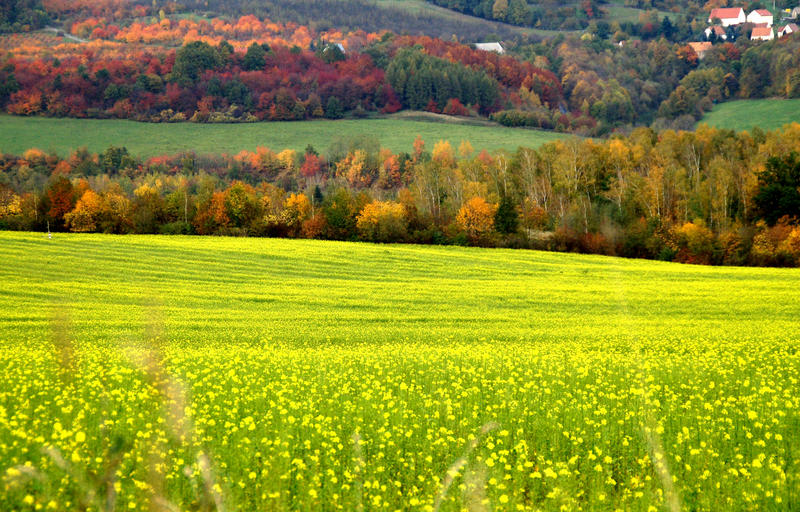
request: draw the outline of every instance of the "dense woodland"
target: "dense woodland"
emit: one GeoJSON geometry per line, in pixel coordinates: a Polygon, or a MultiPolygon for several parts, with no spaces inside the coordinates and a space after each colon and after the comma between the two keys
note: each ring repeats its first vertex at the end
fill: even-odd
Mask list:
{"type": "Polygon", "coordinates": [[[69,16],[68,31],[90,42],[46,48],[21,46],[0,50],[0,107],[12,114],[84,117],[112,117],[154,122],[243,122],[263,120],[299,120],[320,117],[336,118],[411,109],[466,116],[488,116],[505,125],[569,131],[584,135],[600,135],[644,125],[660,128],[688,129],[716,103],[737,98],[800,97],[800,37],[796,34],[763,44],[740,36],[733,42],[717,42],[701,61],[689,46],[662,38],[628,41],[621,47],[599,36],[560,36],[538,43],[518,44],[512,57],[476,50],[465,44],[423,36],[397,36],[390,33],[345,32],[331,27],[323,31],[290,22],[278,23],[251,15],[230,19],[175,19],[182,6],[167,2],[155,16],[151,6],[128,2],[88,3],[47,1],[51,16],[69,16]]]}
{"type": "Polygon", "coordinates": [[[0,163],[0,229],[125,233],[167,233],[297,237],[384,242],[405,242],[541,248],[711,264],[800,265],[800,124],[795,123],[782,131],[742,133],[706,128],[691,132],[636,130],[629,136],[602,141],[575,139],[546,144],[537,150],[522,148],[513,153],[476,151],[465,141],[457,149],[442,140],[430,146],[418,138],[411,153],[392,154],[370,138],[336,140],[323,154],[311,146],[301,153],[260,148],[233,156],[184,154],[140,160],[117,146],[95,155],[80,149],[65,159],[33,149],[20,156],[4,155],[0,163]]]}
{"type": "Polygon", "coordinates": [[[38,29],[44,26],[49,18],[47,13],[40,0],[7,0],[0,4],[0,34],[10,32],[24,32],[38,29]]]}
{"type": "Polygon", "coordinates": [[[597,134],[630,124],[647,125],[654,123],[656,128],[668,127],[690,129],[699,118],[716,104],[730,99],[774,97],[800,98],[800,37],[785,37],[762,45],[741,39],[734,43],[727,42],[717,43],[701,61],[690,47],[668,42],[664,39],[631,42],[620,48],[601,41],[588,42],[572,38],[559,38],[521,48],[520,52],[539,66],[550,67],[560,79],[570,113],[591,117],[598,122],[597,134]]]}
{"type": "Polygon", "coordinates": [[[129,118],[146,121],[181,121],[218,122],[305,119],[320,117],[338,118],[346,113],[357,115],[372,111],[393,112],[403,107],[461,114],[487,114],[506,106],[523,108],[527,101],[554,111],[562,100],[557,77],[553,73],[518,60],[431,38],[387,35],[359,53],[345,54],[338,45],[319,41],[312,45],[314,51],[252,43],[243,51],[237,51],[225,40],[214,46],[202,41],[191,42],[176,50],[145,47],[123,56],[117,46],[98,54],[69,54],[59,57],[31,57],[8,55],[0,72],[0,103],[8,112],[19,115],[43,114],[53,116],[129,118]],[[417,63],[415,68],[405,68],[413,61],[417,63]],[[383,67],[390,71],[388,81],[383,67]],[[401,87],[399,98],[394,87],[401,87]]]}

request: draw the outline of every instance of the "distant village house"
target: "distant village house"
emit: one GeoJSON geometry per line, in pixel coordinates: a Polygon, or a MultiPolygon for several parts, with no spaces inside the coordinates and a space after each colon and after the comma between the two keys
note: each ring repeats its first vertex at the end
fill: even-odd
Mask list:
{"type": "Polygon", "coordinates": [[[751,40],[756,40],[769,41],[774,39],[774,35],[773,31],[771,27],[754,27],[751,36],[751,40]]]}
{"type": "Polygon", "coordinates": [[[800,29],[797,24],[793,23],[789,23],[778,31],[778,37],[780,38],[793,33],[797,33],[800,29]]]}
{"type": "Polygon", "coordinates": [[[716,8],[711,11],[708,21],[708,23],[712,23],[715,18],[719,20],[723,27],[726,27],[745,23],[747,20],[744,11],[741,7],[736,7],[732,8],[716,8]]]}
{"type": "MultiPolygon", "coordinates": [[[[708,27],[704,32],[706,39],[711,39],[712,33],[717,40],[727,40],[728,38],[725,28],[740,25],[747,23],[753,26],[750,39],[754,41],[769,41],[774,39],[775,33],[772,27],[774,20],[773,14],[768,9],[755,9],[746,16],[744,10],[740,7],[732,7],[728,8],[718,8],[712,9],[708,19],[709,23],[719,22],[719,24],[708,27]]],[[[787,25],[778,31],[778,38],[797,30],[795,24],[793,28],[787,25]]],[[[701,51],[707,50],[698,46],[695,50],[699,58],[701,51]]],[[[791,12],[800,11],[800,7],[791,12]]],[[[690,45],[699,45],[699,43],[690,43],[690,45]]]]}
{"type": "Polygon", "coordinates": [[[489,51],[494,52],[500,54],[504,54],[505,50],[500,42],[488,42],[486,43],[475,43],[475,48],[479,50],[485,51],[489,51]]]}
{"type": "Polygon", "coordinates": [[[689,42],[688,44],[694,51],[697,55],[699,59],[703,59],[708,51],[712,49],[712,42],[689,42]]]}
{"type": "Polygon", "coordinates": [[[727,34],[725,30],[722,26],[717,25],[710,27],[706,28],[704,32],[707,39],[710,38],[712,33],[719,39],[723,40],[727,40],[727,34]]]}
{"type": "Polygon", "coordinates": [[[773,16],[771,12],[765,9],[759,9],[751,11],[747,18],[747,22],[752,23],[757,25],[765,23],[767,27],[771,27],[773,23],[773,16]]]}

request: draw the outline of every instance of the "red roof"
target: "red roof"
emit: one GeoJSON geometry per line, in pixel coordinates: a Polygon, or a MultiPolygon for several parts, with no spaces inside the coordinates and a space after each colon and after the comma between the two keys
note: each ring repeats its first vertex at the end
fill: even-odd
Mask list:
{"type": "Polygon", "coordinates": [[[724,28],[718,25],[714,25],[716,26],[711,27],[712,31],[718,36],[722,36],[727,34],[724,28]]]}
{"type": "Polygon", "coordinates": [[[689,42],[688,44],[695,52],[698,56],[702,53],[704,53],[712,48],[712,42],[689,42]]]}
{"type": "Polygon", "coordinates": [[[755,12],[762,16],[772,16],[772,13],[769,11],[765,9],[757,9],[759,10],[755,10],[755,12]]]}
{"type": "Polygon", "coordinates": [[[739,8],[716,8],[711,11],[709,18],[712,19],[717,18],[721,20],[724,19],[737,19],[743,12],[742,8],[738,7],[739,8]]]}
{"type": "Polygon", "coordinates": [[[751,38],[758,37],[767,37],[771,35],[772,35],[772,29],[768,27],[755,27],[752,32],[751,37],[751,38]]]}

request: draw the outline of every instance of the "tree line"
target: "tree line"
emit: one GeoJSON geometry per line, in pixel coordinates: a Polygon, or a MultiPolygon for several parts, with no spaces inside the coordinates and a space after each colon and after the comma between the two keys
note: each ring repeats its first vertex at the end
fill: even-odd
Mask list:
{"type": "Polygon", "coordinates": [[[704,127],[692,132],[638,128],[629,135],[602,141],[575,138],[510,152],[477,152],[465,140],[456,148],[444,140],[429,146],[418,137],[411,152],[391,153],[370,136],[337,140],[323,153],[310,146],[304,151],[257,149],[232,156],[184,154],[140,159],[118,146],[95,155],[81,149],[65,158],[31,149],[21,156],[3,155],[0,161],[0,229],[128,233],[145,233],[299,237],[345,240],[479,245],[572,251],[707,264],[796,266],[800,261],[800,123],[772,132],[741,133],[704,127]]]}

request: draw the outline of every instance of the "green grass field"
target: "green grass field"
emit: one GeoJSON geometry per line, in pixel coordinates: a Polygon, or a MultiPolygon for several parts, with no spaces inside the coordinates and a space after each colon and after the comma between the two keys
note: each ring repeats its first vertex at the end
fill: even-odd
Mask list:
{"type": "Polygon", "coordinates": [[[65,155],[79,147],[86,146],[91,152],[100,152],[112,145],[127,147],[132,154],[143,156],[154,156],[192,150],[200,154],[223,153],[235,154],[244,149],[254,151],[257,146],[265,146],[275,150],[290,148],[300,151],[310,144],[323,151],[338,137],[346,136],[369,135],[377,137],[383,146],[396,152],[413,150],[413,141],[419,134],[431,149],[438,140],[448,140],[457,148],[462,140],[468,140],[476,150],[515,149],[520,146],[537,147],[542,143],[566,136],[558,133],[494,126],[483,126],[459,123],[429,122],[396,118],[355,120],[256,123],[248,124],[206,124],[184,123],[161,124],[141,123],[124,120],[105,120],[29,117],[0,115],[0,152],[19,154],[32,147],[65,155]]]}
{"type": "MultiPolygon", "coordinates": [[[[530,36],[534,35],[542,37],[553,37],[561,33],[574,33],[579,31],[567,30],[563,31],[539,29],[508,24],[469,15],[450,9],[445,8],[424,0],[373,0],[374,4],[398,9],[402,9],[408,12],[419,15],[430,15],[464,23],[476,22],[481,23],[485,23],[488,28],[492,28],[495,24],[501,26],[510,31],[517,34],[530,36]]],[[[473,42],[482,42],[480,41],[466,41],[466,43],[473,42]]]]}
{"type": "Polygon", "coordinates": [[[739,131],[750,130],[756,126],[764,130],[773,130],[793,122],[800,122],[800,99],[760,99],[756,100],[742,100],[726,102],[716,105],[712,111],[704,116],[700,121],[711,126],[739,131]]]}
{"type": "Polygon", "coordinates": [[[205,510],[679,510],[792,510],[800,506],[800,303],[797,299],[800,272],[793,269],[720,268],[542,252],[242,238],[82,235],[0,232],[0,366],[0,510],[47,510],[205,510]]]}

